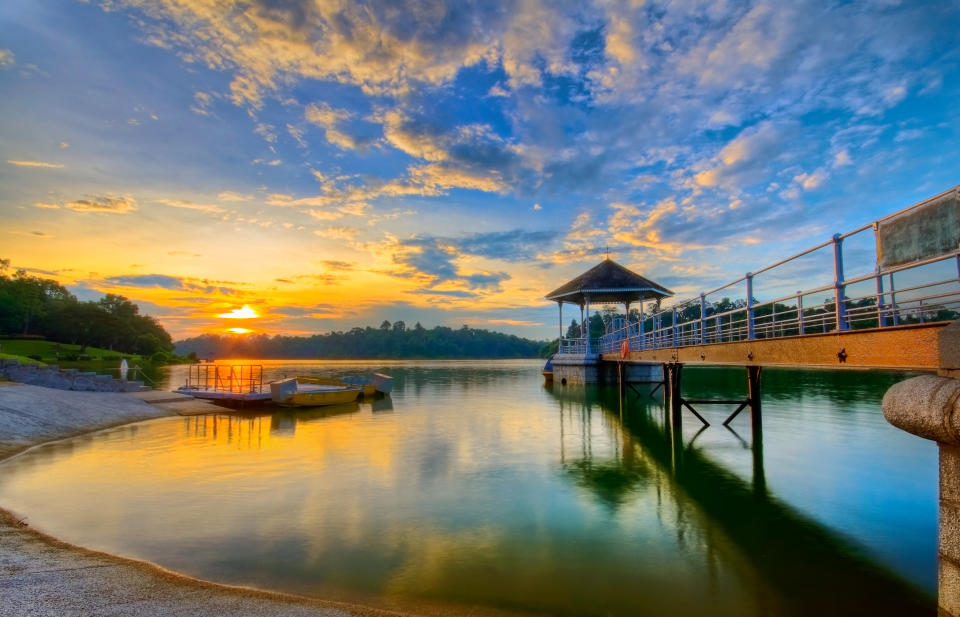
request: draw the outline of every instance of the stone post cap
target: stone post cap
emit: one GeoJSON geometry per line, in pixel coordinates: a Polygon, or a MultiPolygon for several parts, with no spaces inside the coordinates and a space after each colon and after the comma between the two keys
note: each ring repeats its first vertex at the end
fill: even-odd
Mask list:
{"type": "Polygon", "coordinates": [[[903,430],[921,437],[943,443],[960,444],[960,380],[930,375],[923,375],[900,382],[889,388],[884,396],[882,405],[885,418],[893,425],[903,430]]]}

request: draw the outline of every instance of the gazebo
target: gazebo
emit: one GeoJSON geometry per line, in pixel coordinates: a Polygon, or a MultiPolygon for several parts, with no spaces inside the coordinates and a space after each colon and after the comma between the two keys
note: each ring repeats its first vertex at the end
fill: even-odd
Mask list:
{"type": "MultiPolygon", "coordinates": [[[[579,305],[581,312],[581,324],[589,324],[591,302],[598,304],[625,304],[628,320],[630,307],[632,303],[654,300],[659,304],[662,299],[673,295],[672,291],[642,276],[607,258],[597,265],[546,295],[545,299],[558,302],[559,312],[560,339],[563,339],[563,315],[562,311],[564,303],[579,305]]],[[[584,335],[587,341],[586,354],[591,353],[588,331],[584,335]]]]}

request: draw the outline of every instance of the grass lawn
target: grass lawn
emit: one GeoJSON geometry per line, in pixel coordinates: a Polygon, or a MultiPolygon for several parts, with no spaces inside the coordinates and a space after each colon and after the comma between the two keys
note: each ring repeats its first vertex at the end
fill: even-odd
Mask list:
{"type": "MultiPolygon", "coordinates": [[[[55,363],[69,359],[76,360],[81,353],[81,346],[34,339],[0,339],[0,357],[6,357],[10,355],[23,357],[25,361],[29,361],[28,356],[39,356],[44,363],[55,363]]],[[[87,347],[83,353],[92,360],[114,361],[119,364],[120,359],[125,357],[129,360],[144,361],[140,356],[92,347],[87,347]]]]}
{"type": "Polygon", "coordinates": [[[44,363],[25,356],[13,354],[4,353],[0,353],[0,359],[12,359],[17,360],[22,363],[39,364],[44,364],[44,363]]]}

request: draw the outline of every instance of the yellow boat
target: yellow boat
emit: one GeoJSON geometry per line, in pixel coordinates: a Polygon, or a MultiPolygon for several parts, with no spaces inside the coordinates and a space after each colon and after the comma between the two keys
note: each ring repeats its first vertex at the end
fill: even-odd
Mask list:
{"type": "Polygon", "coordinates": [[[304,377],[294,377],[270,383],[271,397],[274,402],[282,406],[299,407],[311,407],[347,403],[355,401],[363,390],[359,387],[341,383],[317,383],[323,379],[304,377]]]}
{"type": "Polygon", "coordinates": [[[299,383],[319,385],[330,385],[356,387],[361,388],[362,395],[367,396],[372,396],[376,394],[376,389],[372,383],[362,378],[353,378],[347,377],[342,380],[332,378],[312,377],[298,377],[299,383]]]}

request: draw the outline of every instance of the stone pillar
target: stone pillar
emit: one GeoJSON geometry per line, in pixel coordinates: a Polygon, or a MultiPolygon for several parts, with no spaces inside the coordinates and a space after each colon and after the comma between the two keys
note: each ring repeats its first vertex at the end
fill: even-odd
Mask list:
{"type": "Polygon", "coordinates": [[[960,319],[941,330],[938,341],[940,370],[938,375],[923,375],[896,384],[887,391],[883,400],[883,414],[891,424],[913,434],[937,442],[939,450],[939,528],[938,551],[938,616],[960,617],[960,319]]]}

